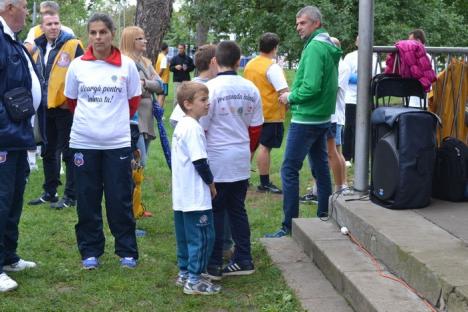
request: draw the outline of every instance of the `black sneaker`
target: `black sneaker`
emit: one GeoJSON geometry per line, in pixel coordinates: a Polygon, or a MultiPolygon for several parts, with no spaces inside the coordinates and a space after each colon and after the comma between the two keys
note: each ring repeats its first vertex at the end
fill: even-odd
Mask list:
{"type": "Polygon", "coordinates": [[[252,262],[241,264],[242,263],[232,262],[232,261],[223,269],[222,274],[224,276],[245,275],[249,275],[254,273],[255,271],[254,266],[252,262]]]}
{"type": "Polygon", "coordinates": [[[299,198],[300,203],[305,204],[316,204],[318,203],[318,199],[317,195],[311,194],[307,194],[299,198]]]}
{"type": "Polygon", "coordinates": [[[63,196],[60,200],[56,202],[52,202],[50,206],[55,209],[61,209],[71,207],[76,205],[76,200],[63,196]]]}
{"type": "Polygon", "coordinates": [[[202,277],[211,280],[218,281],[222,279],[222,276],[223,274],[221,266],[212,265],[208,265],[206,273],[202,273],[202,277]]]}
{"type": "Polygon", "coordinates": [[[46,192],[45,192],[41,194],[41,196],[28,202],[28,205],[39,205],[48,202],[54,203],[58,201],[59,200],[57,192],[54,196],[53,196],[46,192]]]}
{"type": "Polygon", "coordinates": [[[265,185],[260,185],[257,187],[257,191],[260,192],[268,192],[276,194],[282,194],[282,190],[281,190],[276,186],[270,182],[269,184],[265,185]]]}

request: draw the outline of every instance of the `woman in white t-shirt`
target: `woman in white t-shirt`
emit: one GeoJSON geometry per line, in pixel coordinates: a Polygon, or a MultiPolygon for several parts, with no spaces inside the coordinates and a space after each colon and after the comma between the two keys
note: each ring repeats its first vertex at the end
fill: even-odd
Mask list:
{"type": "Polygon", "coordinates": [[[135,223],[132,211],[132,196],[130,132],[129,118],[136,112],[141,96],[140,78],[134,62],[129,58],[121,54],[119,50],[112,45],[115,29],[111,18],[107,14],[95,13],[88,22],[89,47],[83,56],[72,61],[68,69],[64,91],[74,116],[70,137],[70,147],[74,154],[74,164],[77,200],[78,222],[75,227],[78,245],[84,269],[96,269],[99,265],[99,258],[104,252],[105,241],[103,229],[101,201],[104,192],[108,223],[115,240],[115,252],[120,258],[121,267],[133,268],[137,265],[138,252],[135,234],[135,223]]]}
{"type": "Polygon", "coordinates": [[[140,162],[142,166],[146,165],[148,151],[150,142],[156,138],[155,127],[155,122],[152,107],[153,98],[156,98],[156,93],[163,94],[163,83],[161,79],[154,69],[150,60],[142,55],[146,52],[147,41],[143,29],[136,26],[130,26],[123,29],[120,44],[120,49],[123,54],[131,58],[135,63],[139,72],[142,91],[141,100],[138,109],[137,122],[140,135],[137,143],[137,147],[141,153],[141,158],[140,162]]]}

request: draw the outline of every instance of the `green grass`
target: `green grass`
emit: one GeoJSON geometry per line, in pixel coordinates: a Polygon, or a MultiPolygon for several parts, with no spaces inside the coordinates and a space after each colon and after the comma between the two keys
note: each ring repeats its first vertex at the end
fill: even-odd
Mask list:
{"type": "MultiPolygon", "coordinates": [[[[0,294],[0,311],[227,311],[302,311],[300,305],[292,291],[286,285],[279,270],[273,266],[259,240],[264,234],[278,229],[282,218],[282,205],[281,196],[255,193],[255,188],[259,180],[257,173],[252,173],[252,186],[249,190],[246,203],[252,232],[252,249],[257,272],[250,276],[226,278],[221,281],[222,293],[208,298],[184,295],[180,288],[175,287],[174,280],[177,273],[174,231],[171,204],[171,178],[158,139],[152,143],[143,186],[143,201],[154,217],[137,221],[137,226],[147,232],[146,237],[138,238],[140,257],[139,265],[136,270],[121,269],[113,250],[114,241],[105,222],[106,251],[102,258],[102,266],[96,271],[83,271],[80,266],[80,258],[76,244],[74,228],[77,218],[75,209],[51,210],[48,205],[34,206],[25,205],[20,225],[19,253],[23,258],[38,261],[37,269],[10,274],[21,285],[16,291],[0,294]]],[[[26,202],[40,194],[43,178],[42,170],[31,173],[24,198],[26,202]]],[[[281,149],[274,149],[272,153],[272,181],[280,186],[279,170],[284,149],[284,143],[281,149]]],[[[305,165],[301,174],[301,190],[305,191],[310,175],[308,165],[305,165]]],[[[299,214],[304,217],[314,217],[315,206],[303,205],[299,214]]],[[[169,115],[172,99],[171,95],[167,100],[166,121],[169,115]]],[[[167,126],[171,135],[173,129],[167,126]]]]}

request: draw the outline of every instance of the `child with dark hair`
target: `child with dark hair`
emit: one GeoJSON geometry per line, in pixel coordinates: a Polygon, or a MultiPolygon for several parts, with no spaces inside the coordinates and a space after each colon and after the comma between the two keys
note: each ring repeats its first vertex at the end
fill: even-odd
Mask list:
{"type": "Polygon", "coordinates": [[[195,82],[183,82],[180,86],[177,93],[177,100],[185,115],[178,123],[173,134],[172,145],[172,191],[175,229],[177,244],[177,256],[179,272],[176,282],[176,286],[183,286],[184,294],[198,294],[209,295],[219,293],[221,287],[212,283],[200,275],[205,272],[212,250],[214,238],[213,217],[211,199],[217,195],[211,171],[207,161],[206,141],[204,132],[198,121],[203,116],[207,114],[209,105],[208,98],[208,89],[205,85],[195,82]]]}
{"type": "Polygon", "coordinates": [[[250,228],[247,213],[245,207],[245,201],[250,175],[250,161],[252,152],[258,144],[263,118],[260,95],[258,90],[253,83],[237,75],[236,71],[239,67],[241,52],[239,47],[234,41],[225,41],[218,44],[215,55],[218,71],[217,77],[207,82],[210,96],[210,104],[208,115],[202,118],[200,122],[206,132],[208,156],[218,196],[212,201],[215,230],[215,241],[207,272],[209,277],[214,280],[218,280],[225,275],[245,275],[254,273],[254,266],[251,253],[250,228]],[[235,251],[230,263],[222,270],[223,250],[224,216],[226,210],[228,212],[231,231],[235,246],[235,251]]]}
{"type": "MultiPolygon", "coordinates": [[[[214,77],[215,77],[217,73],[217,69],[216,64],[214,60],[215,56],[216,45],[207,44],[200,47],[195,54],[195,65],[199,73],[199,75],[193,78],[192,81],[199,82],[204,84],[214,77]]],[[[171,125],[175,127],[178,121],[185,115],[180,105],[176,105],[170,117],[170,121],[171,125]]]]}

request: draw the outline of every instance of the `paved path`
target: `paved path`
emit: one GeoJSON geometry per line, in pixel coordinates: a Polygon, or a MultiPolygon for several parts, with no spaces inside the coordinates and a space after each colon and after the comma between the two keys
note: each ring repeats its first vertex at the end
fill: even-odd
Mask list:
{"type": "Polygon", "coordinates": [[[430,206],[422,209],[414,210],[414,211],[458,238],[462,240],[468,245],[468,202],[461,202],[457,203],[432,199],[430,206]]]}

